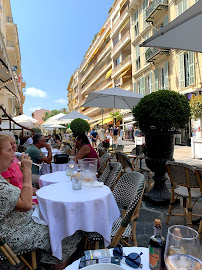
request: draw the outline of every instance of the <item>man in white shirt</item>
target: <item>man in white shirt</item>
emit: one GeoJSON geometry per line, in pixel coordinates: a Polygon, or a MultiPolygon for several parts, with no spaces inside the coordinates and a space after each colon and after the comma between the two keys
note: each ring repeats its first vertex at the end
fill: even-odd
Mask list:
{"type": "Polygon", "coordinates": [[[30,145],[33,144],[33,136],[32,136],[28,138],[26,143],[30,145]]]}

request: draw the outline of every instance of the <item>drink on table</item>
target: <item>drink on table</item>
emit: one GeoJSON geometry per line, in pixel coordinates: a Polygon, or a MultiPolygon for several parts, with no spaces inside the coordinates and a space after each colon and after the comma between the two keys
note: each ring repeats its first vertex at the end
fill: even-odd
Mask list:
{"type": "Polygon", "coordinates": [[[74,190],[78,190],[82,189],[82,181],[80,169],[77,169],[77,173],[73,175],[72,176],[72,189],[74,190]]]}
{"type": "Polygon", "coordinates": [[[149,245],[149,265],[150,269],[155,270],[164,270],[165,268],[164,258],[165,244],[165,240],[163,236],[162,238],[162,229],[161,220],[159,219],[155,219],[154,222],[154,235],[150,238],[149,245]]]}
{"type": "Polygon", "coordinates": [[[75,162],[74,161],[74,157],[73,156],[69,156],[69,162],[66,167],[66,175],[68,176],[72,176],[74,172],[75,162]]]}
{"type": "Polygon", "coordinates": [[[180,225],[174,225],[169,228],[168,231],[166,246],[165,251],[165,260],[166,266],[168,270],[202,270],[202,263],[201,261],[202,257],[198,234],[196,231],[189,227],[184,226],[180,225]]]}

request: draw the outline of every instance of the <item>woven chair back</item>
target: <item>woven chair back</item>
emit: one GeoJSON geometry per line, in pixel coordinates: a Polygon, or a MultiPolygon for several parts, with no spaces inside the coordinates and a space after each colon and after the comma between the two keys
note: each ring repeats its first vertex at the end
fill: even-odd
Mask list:
{"type": "Polygon", "coordinates": [[[133,167],[130,161],[130,160],[125,153],[119,152],[117,151],[115,152],[117,160],[118,161],[122,164],[123,168],[131,167],[129,168],[133,169],[133,167]]]}
{"type": "Polygon", "coordinates": [[[189,188],[198,188],[199,186],[195,171],[195,168],[189,165],[184,163],[181,163],[169,161],[166,163],[166,167],[170,178],[171,184],[176,185],[180,185],[189,188]]]}
{"type": "Polygon", "coordinates": [[[106,185],[111,189],[112,189],[114,185],[120,176],[121,175],[122,165],[118,162],[111,162],[107,164],[107,166],[102,174],[98,180],[102,182],[106,185]]]}

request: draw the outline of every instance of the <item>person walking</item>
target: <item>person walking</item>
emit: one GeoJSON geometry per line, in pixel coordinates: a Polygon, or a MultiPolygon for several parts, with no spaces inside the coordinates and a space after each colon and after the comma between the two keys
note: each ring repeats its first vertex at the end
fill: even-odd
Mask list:
{"type": "Polygon", "coordinates": [[[90,134],[91,142],[92,142],[92,146],[94,149],[97,145],[96,144],[98,138],[98,134],[97,131],[93,128],[90,134]]]}

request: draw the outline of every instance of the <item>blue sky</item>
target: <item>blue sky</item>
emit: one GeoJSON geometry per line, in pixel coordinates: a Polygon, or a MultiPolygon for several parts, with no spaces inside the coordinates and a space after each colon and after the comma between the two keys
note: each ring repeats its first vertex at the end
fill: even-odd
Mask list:
{"type": "Polygon", "coordinates": [[[114,1],[115,0],[79,0],[75,1],[65,0],[60,0],[56,1],[50,0],[10,0],[14,22],[18,27],[18,31],[21,54],[21,63],[23,79],[26,81],[26,88],[24,109],[24,113],[30,115],[36,109],[42,108],[51,110],[67,107],[67,87],[71,76],[76,69],[80,64],[94,36],[101,28],[108,16],[108,12],[114,1]]]}

